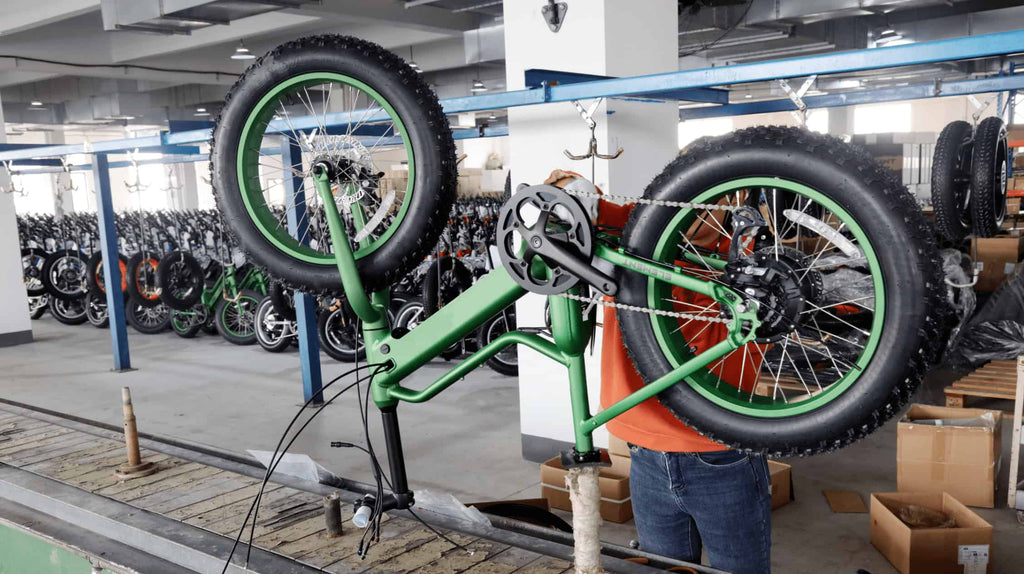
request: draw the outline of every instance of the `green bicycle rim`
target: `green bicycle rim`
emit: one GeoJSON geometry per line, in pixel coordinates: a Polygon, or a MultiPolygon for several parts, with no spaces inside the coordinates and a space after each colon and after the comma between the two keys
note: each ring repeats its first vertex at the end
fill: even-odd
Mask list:
{"type": "Polygon", "coordinates": [[[395,218],[381,236],[360,246],[354,253],[356,260],[365,257],[387,242],[404,219],[411,199],[415,182],[415,165],[413,149],[403,122],[391,104],[370,86],[352,77],[332,72],[313,72],[297,76],[277,85],[264,96],[250,113],[241,134],[237,158],[237,178],[242,198],[251,220],[264,237],[272,244],[290,257],[309,263],[332,266],[336,264],[333,254],[316,251],[292,237],[278,222],[267,207],[259,177],[259,153],[266,128],[276,112],[274,107],[278,97],[288,90],[319,83],[336,82],[354,87],[373,99],[390,116],[397,136],[402,138],[405,150],[409,174],[405,197],[395,218]]]}
{"type": "Polygon", "coordinates": [[[233,336],[241,338],[247,338],[255,335],[255,324],[252,333],[241,333],[237,332],[228,325],[226,314],[228,310],[231,306],[241,302],[242,299],[246,299],[258,303],[255,299],[242,295],[238,302],[229,302],[221,308],[221,323],[226,331],[233,336]]]}
{"type": "MultiPolygon", "coordinates": [[[[690,201],[697,203],[714,203],[715,199],[734,191],[756,188],[770,188],[790,191],[815,201],[830,211],[851,231],[864,254],[871,273],[874,292],[874,307],[871,332],[858,359],[853,363],[858,369],[851,368],[839,379],[817,394],[798,402],[778,403],[771,398],[743,392],[729,384],[721,385],[719,378],[707,369],[703,369],[685,379],[686,384],[713,403],[729,411],[760,418],[779,418],[811,412],[840,396],[855,383],[874,355],[880,339],[885,317],[885,297],[884,282],[876,253],[866,234],[849,213],[830,198],[808,186],[792,181],[770,177],[749,177],[725,182],[699,194],[690,201]]],[[[652,315],[651,319],[655,334],[663,353],[674,369],[693,356],[679,331],[679,325],[670,323],[674,318],[652,315]]],[[[683,229],[687,229],[698,212],[692,209],[678,211],[659,238],[652,258],[662,262],[673,247],[675,236],[683,229]]],[[[649,307],[658,308],[668,284],[651,279],[648,283],[647,295],[649,307]]]]}

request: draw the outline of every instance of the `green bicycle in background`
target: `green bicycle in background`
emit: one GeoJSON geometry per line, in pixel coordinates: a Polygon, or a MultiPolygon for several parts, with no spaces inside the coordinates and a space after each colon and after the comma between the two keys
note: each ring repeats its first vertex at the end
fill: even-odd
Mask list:
{"type": "Polygon", "coordinates": [[[184,338],[194,338],[201,329],[216,330],[225,340],[238,345],[250,345],[256,343],[256,312],[260,302],[267,293],[268,283],[262,272],[250,265],[236,266],[232,263],[222,264],[212,259],[204,269],[195,257],[184,251],[173,251],[162,258],[157,271],[161,300],[171,308],[170,324],[175,334],[184,338]]]}
{"type": "Polygon", "coordinates": [[[247,256],[289,286],[314,295],[343,293],[361,322],[368,363],[382,365],[371,382],[372,399],[382,413],[393,489],[378,510],[409,507],[414,499],[407,483],[397,415],[398,404],[428,401],[509,345],[525,345],[566,368],[568,385],[551,391],[569,395],[576,448],[562,457],[569,466],[596,461],[592,431],[640,403],[655,397],[684,422],[733,447],[780,455],[823,453],[852,443],[878,428],[906,402],[943,343],[943,279],[930,228],[910,194],[873,158],[835,138],[786,127],[758,127],[695,143],[653,179],[622,229],[594,225],[579,199],[589,193],[545,185],[521,186],[499,214],[497,242],[502,264],[409,332],[392,331],[387,319],[389,287],[433,249],[456,194],[455,147],[441,106],[422,78],[398,57],[369,42],[343,36],[322,36],[286,43],[259,60],[234,86],[215,129],[211,159],[218,204],[247,256]],[[596,414],[590,412],[583,356],[595,325],[583,311],[593,304],[614,305],[629,354],[646,385],[596,414]],[[548,297],[552,336],[514,330],[501,335],[422,389],[403,387],[404,378],[531,291],[548,297]],[[302,186],[289,198],[281,177],[302,177],[302,186]],[[304,221],[301,233],[291,233],[282,211],[304,221]],[[282,145],[294,151],[287,166],[280,151],[282,145]],[[407,168],[405,179],[384,176],[407,168]]]}

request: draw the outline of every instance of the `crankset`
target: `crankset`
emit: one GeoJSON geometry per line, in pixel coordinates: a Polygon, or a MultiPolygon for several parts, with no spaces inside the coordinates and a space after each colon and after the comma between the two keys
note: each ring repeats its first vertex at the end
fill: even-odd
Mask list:
{"type": "Polygon", "coordinates": [[[502,264],[516,283],[531,292],[548,295],[564,293],[582,281],[588,283],[606,295],[616,295],[618,288],[613,279],[591,265],[595,246],[590,218],[577,199],[558,188],[550,185],[522,187],[502,208],[499,215],[497,234],[497,246],[502,264]]]}

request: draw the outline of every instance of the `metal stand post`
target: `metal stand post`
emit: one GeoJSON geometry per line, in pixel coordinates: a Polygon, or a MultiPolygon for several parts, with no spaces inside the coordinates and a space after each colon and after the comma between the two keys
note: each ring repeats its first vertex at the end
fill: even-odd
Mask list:
{"type": "MultiPolygon", "coordinates": [[[[307,294],[294,292],[297,335],[299,345],[304,401],[308,401],[314,397],[318,397],[311,405],[323,404],[322,387],[322,377],[317,330],[316,304],[314,298],[307,294]]],[[[289,232],[295,237],[308,241],[307,229],[309,222],[307,217],[305,200],[297,201],[296,198],[303,193],[303,178],[295,174],[290,166],[302,163],[301,148],[287,137],[281,137],[282,157],[284,167],[283,182],[285,191],[286,213],[289,232]]]]}
{"type": "Polygon", "coordinates": [[[120,372],[131,370],[131,366],[125,317],[124,296],[121,288],[122,278],[119,263],[119,253],[110,183],[109,162],[107,154],[95,154],[93,162],[93,169],[97,202],[97,214],[108,310],[109,326],[113,349],[114,370],[120,372]]]}

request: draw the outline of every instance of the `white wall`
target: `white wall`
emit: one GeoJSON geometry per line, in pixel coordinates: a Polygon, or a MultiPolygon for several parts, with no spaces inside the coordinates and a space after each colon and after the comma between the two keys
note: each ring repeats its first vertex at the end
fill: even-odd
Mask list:
{"type": "MultiPolygon", "coordinates": [[[[524,88],[524,69],[543,68],[601,75],[628,76],[674,71],[677,66],[677,3],[672,0],[595,0],[569,15],[558,34],[550,32],[535,4],[527,2],[505,2],[504,9],[507,84],[510,91],[524,88]]],[[[622,145],[626,153],[612,162],[597,160],[594,182],[607,193],[638,196],[646,185],[677,153],[677,108],[675,103],[657,104],[615,101],[601,105],[595,114],[599,152],[612,151],[622,145]]],[[[591,132],[569,102],[509,109],[510,161],[514,185],[521,183],[541,184],[553,169],[574,170],[590,178],[590,162],[572,162],[563,155],[564,148],[579,154],[585,152],[591,132]]],[[[519,369],[521,433],[566,442],[573,442],[568,381],[564,368],[530,350],[520,347],[519,369]]],[[[517,304],[517,320],[520,326],[543,327],[544,297],[528,296],[517,304]]],[[[599,354],[587,355],[591,411],[599,410],[599,354]]],[[[607,440],[606,430],[593,433],[597,444],[603,447],[607,440]]],[[[600,329],[595,346],[600,350],[600,329]]]]}

